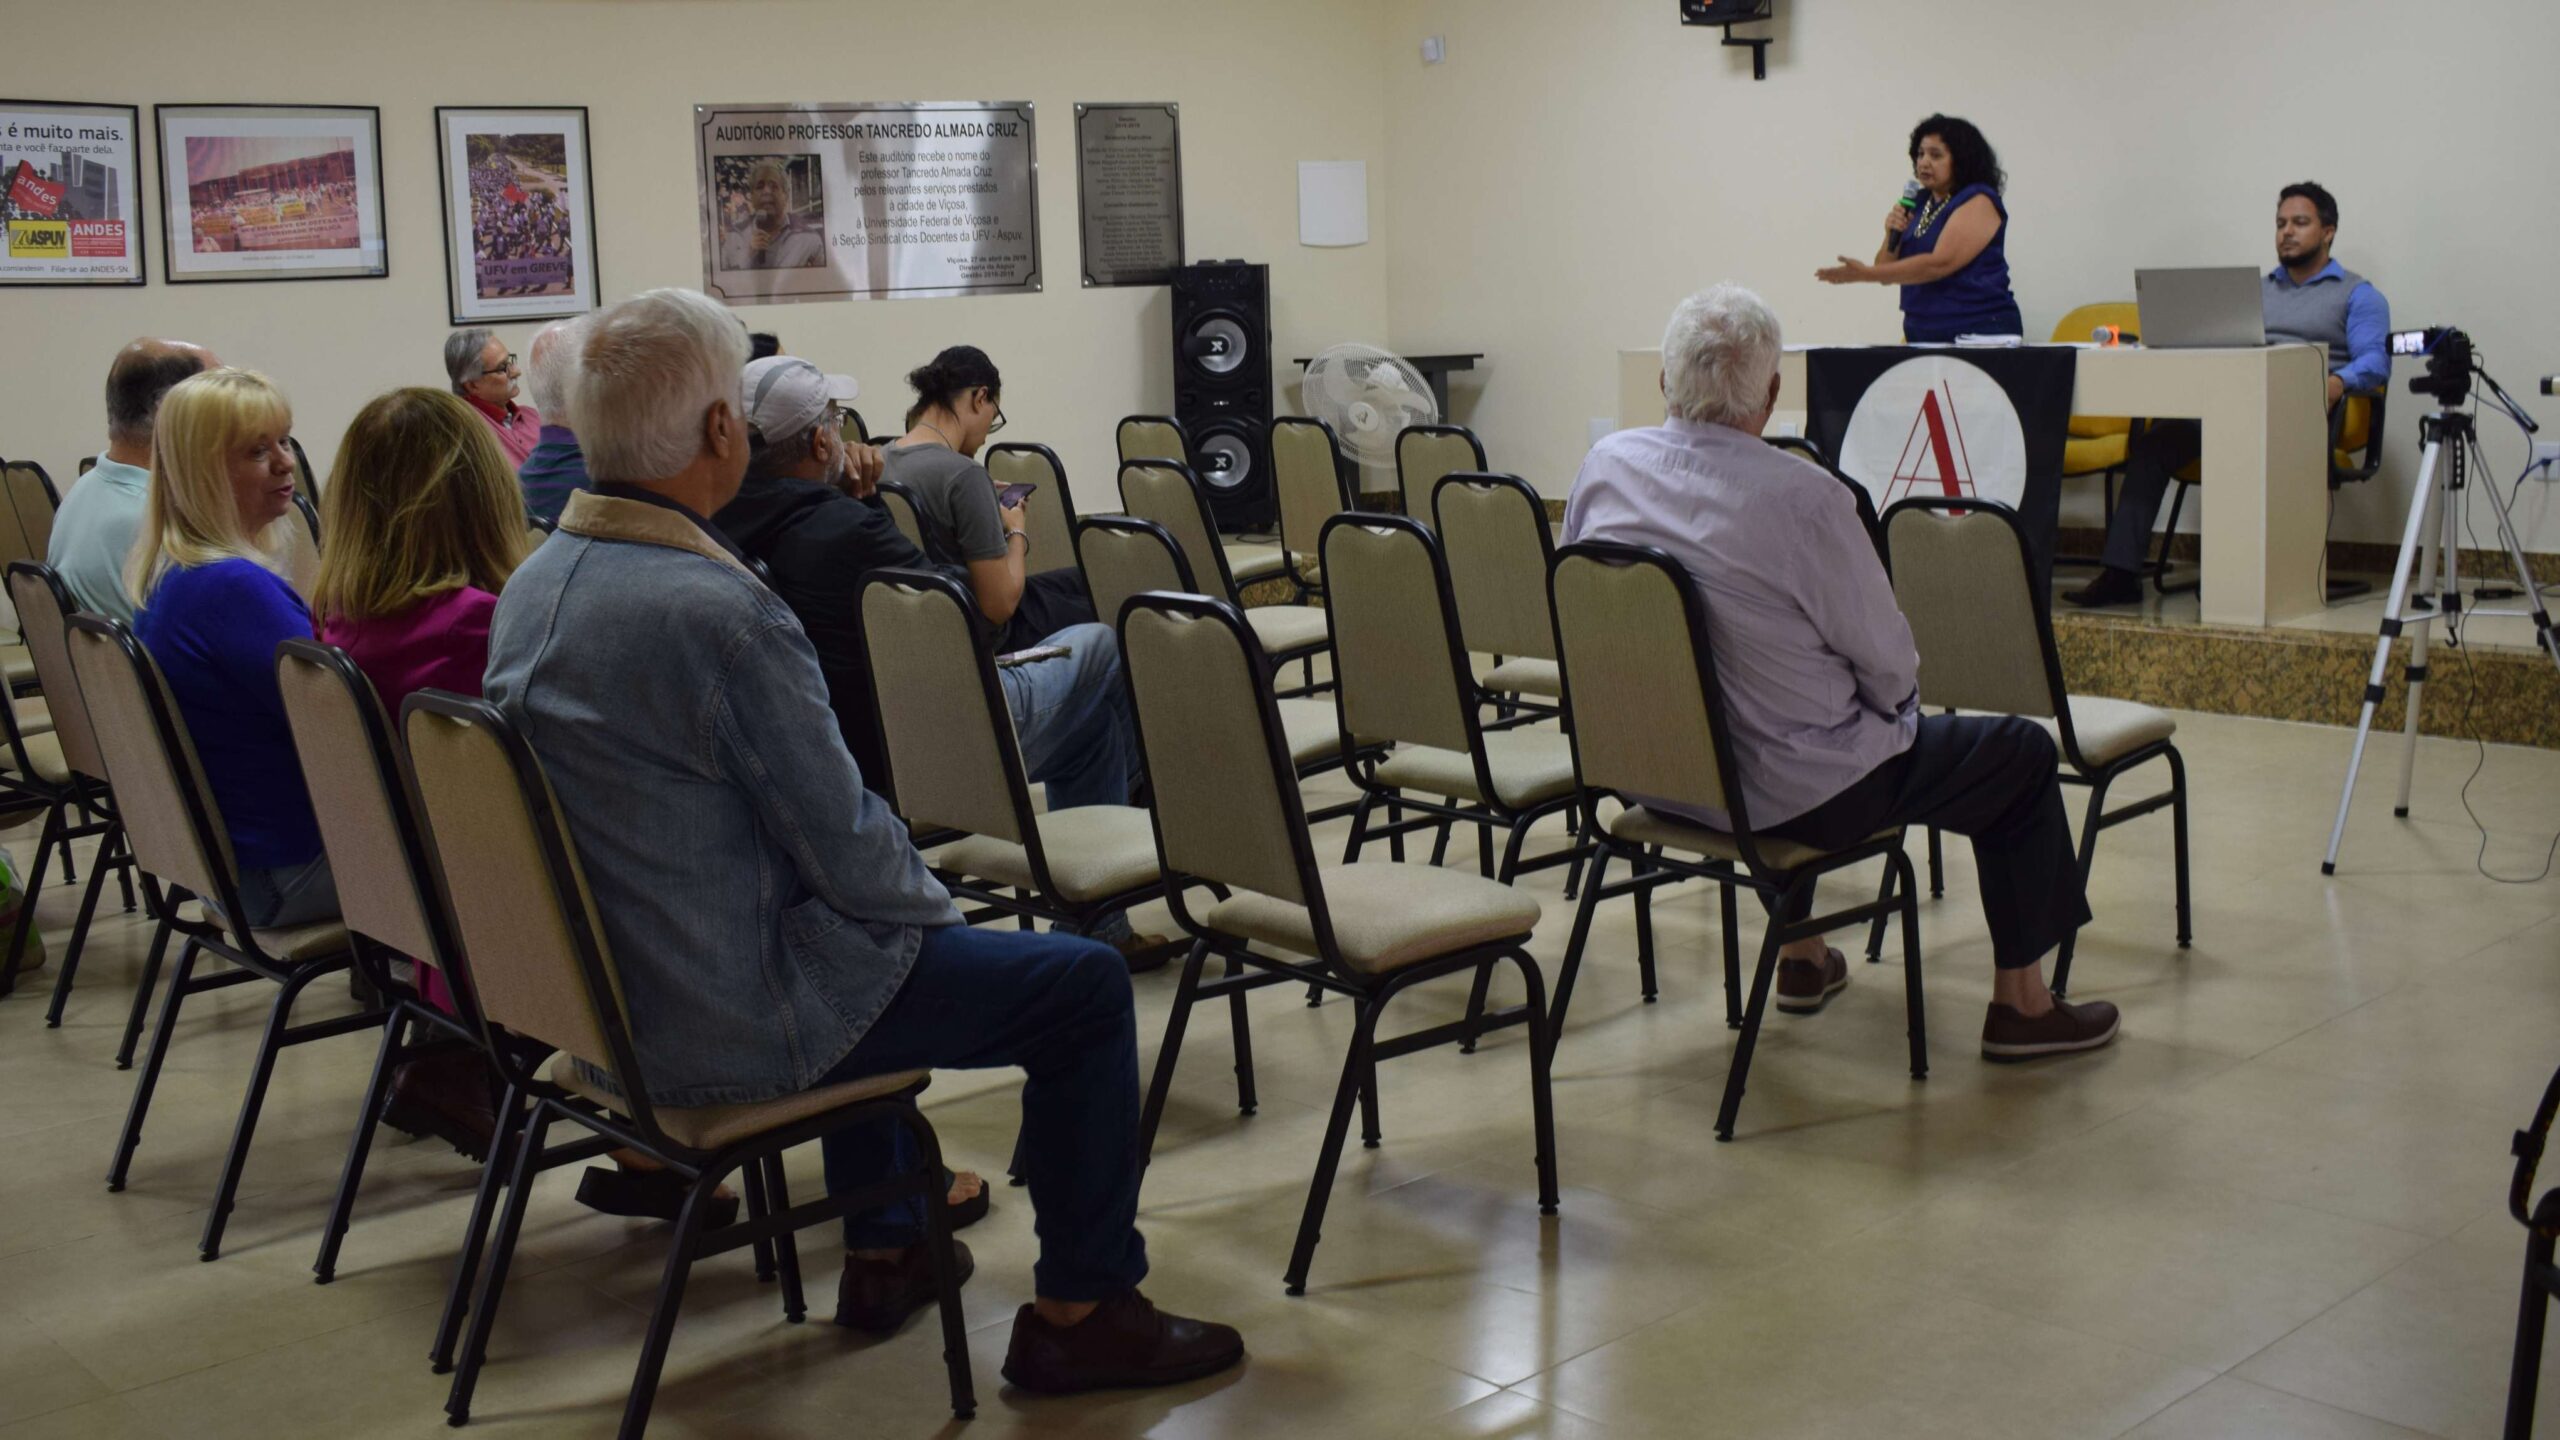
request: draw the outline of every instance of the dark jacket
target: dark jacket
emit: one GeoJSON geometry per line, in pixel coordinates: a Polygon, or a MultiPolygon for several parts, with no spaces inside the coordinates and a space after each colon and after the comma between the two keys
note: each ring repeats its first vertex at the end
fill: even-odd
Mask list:
{"type": "Polygon", "coordinates": [[[818,655],[842,736],[870,788],[881,789],[876,777],[887,773],[862,642],[859,603],[862,582],[873,571],[886,568],[939,569],[901,533],[879,502],[858,500],[820,482],[749,476],[734,499],[712,517],[714,525],[744,553],[767,566],[774,591],[796,615],[818,655]]]}

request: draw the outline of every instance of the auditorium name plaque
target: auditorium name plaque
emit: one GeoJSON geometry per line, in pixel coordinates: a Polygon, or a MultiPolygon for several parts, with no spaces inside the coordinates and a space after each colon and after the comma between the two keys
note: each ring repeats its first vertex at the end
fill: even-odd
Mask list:
{"type": "Polygon", "coordinates": [[[1086,287],[1166,285],[1185,261],[1178,107],[1172,103],[1079,104],[1076,117],[1082,280],[1086,287]]]}
{"type": "Polygon", "coordinates": [[[737,104],[695,106],[705,291],[732,304],[1036,293],[1041,289],[1034,109],[1028,101],[737,104]]]}

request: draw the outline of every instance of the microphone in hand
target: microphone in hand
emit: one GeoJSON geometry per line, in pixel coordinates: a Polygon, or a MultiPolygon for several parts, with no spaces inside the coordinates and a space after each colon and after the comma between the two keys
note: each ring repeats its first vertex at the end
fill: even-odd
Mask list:
{"type": "Polygon", "coordinates": [[[1921,198],[1926,192],[1925,187],[1915,179],[1906,182],[1901,196],[1893,208],[1888,212],[1885,243],[1888,248],[1898,251],[1907,233],[1911,217],[1918,207],[1921,198]]]}

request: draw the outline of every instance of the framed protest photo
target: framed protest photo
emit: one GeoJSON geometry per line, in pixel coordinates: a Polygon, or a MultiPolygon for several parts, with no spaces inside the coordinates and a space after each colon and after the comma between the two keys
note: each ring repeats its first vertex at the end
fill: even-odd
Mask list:
{"type": "Polygon", "coordinates": [[[140,218],[139,109],[131,105],[0,100],[0,229],[5,229],[5,248],[0,248],[0,285],[139,285],[145,283],[144,234],[140,218]]]}
{"type": "Polygon", "coordinates": [[[382,277],[388,274],[377,107],[361,106],[201,104],[156,106],[168,279],[173,283],[382,277]]]}
{"type": "Polygon", "coordinates": [[[586,107],[436,108],[450,310],[453,324],[545,320],[583,314],[597,307],[599,290],[586,107]]]}

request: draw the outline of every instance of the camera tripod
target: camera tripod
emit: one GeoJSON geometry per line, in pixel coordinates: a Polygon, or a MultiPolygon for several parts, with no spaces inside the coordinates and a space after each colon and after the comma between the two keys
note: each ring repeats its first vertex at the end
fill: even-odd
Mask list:
{"type": "MultiPolygon", "coordinates": [[[[2394,644],[2408,628],[2412,638],[2410,659],[2405,671],[2406,717],[2395,817],[2408,817],[2422,694],[2428,677],[2428,633],[2434,621],[2443,620],[2451,643],[2462,644],[2459,563],[2467,466],[2476,433],[2472,415],[2455,407],[2459,397],[2447,396],[2445,406],[2421,421],[2422,456],[2396,561],[2336,818],[2321,869],[2324,875],[2334,874],[2358,776],[2379,704],[2394,644]],[[2415,593],[2434,593],[2434,614],[2408,612],[2415,593]],[[2438,521],[2435,536],[2429,538],[2426,524],[2432,512],[2438,521]],[[2418,572],[2415,590],[2410,586],[2413,568],[2418,572]]],[[[2527,562],[2505,498],[2493,480],[2480,487],[2491,499],[2498,536],[2534,620],[2537,643],[2560,667],[2560,643],[2527,562]]]]}

